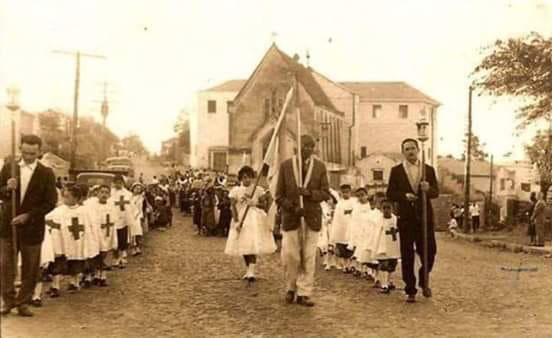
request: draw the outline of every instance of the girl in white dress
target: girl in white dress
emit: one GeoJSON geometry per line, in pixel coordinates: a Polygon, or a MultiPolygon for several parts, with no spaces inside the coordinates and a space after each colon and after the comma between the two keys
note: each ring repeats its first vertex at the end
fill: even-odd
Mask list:
{"type": "Polygon", "coordinates": [[[256,256],[270,254],[276,252],[276,246],[271,228],[268,221],[266,211],[269,207],[271,202],[268,194],[260,187],[258,187],[252,197],[253,185],[253,180],[255,177],[255,172],[250,166],[243,166],[238,173],[238,178],[241,184],[231,189],[229,196],[232,204],[232,211],[233,219],[229,233],[224,253],[233,256],[243,256],[247,269],[246,274],[242,277],[251,282],[255,281],[255,276],[256,256]],[[240,224],[247,206],[249,206],[247,216],[240,227],[240,224]]]}

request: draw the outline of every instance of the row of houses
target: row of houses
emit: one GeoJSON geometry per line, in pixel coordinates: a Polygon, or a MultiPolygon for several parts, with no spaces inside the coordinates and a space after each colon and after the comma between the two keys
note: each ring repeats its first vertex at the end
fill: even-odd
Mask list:
{"type": "MultiPolygon", "coordinates": [[[[438,140],[437,114],[440,103],[405,82],[337,82],[332,80],[310,67],[302,65],[297,56],[291,58],[274,44],[268,50],[249,78],[245,80],[230,80],[214,87],[199,92],[196,111],[190,114],[191,165],[235,174],[242,165],[249,164],[256,168],[262,160],[293,76],[297,82],[303,132],[313,135],[317,141],[316,155],[326,163],[330,176],[331,185],[335,186],[345,181],[374,187],[385,186],[392,166],[402,159],[400,144],[405,137],[417,137],[416,122],[424,117],[429,123],[429,139],[426,144],[428,163],[437,166],[438,140]]],[[[281,159],[293,155],[296,136],[296,124],[294,111],[289,109],[278,147],[281,159]]]]}

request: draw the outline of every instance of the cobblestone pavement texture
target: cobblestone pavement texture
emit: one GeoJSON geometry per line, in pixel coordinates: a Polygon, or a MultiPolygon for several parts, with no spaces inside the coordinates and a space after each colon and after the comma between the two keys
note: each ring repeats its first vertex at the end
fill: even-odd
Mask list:
{"type": "MultiPolygon", "coordinates": [[[[110,287],[83,290],[75,294],[62,293],[62,297],[56,299],[44,298],[44,307],[35,310],[35,318],[22,318],[13,314],[2,318],[2,337],[211,337],[215,336],[294,337],[428,337],[432,336],[447,337],[471,336],[484,337],[552,337],[552,260],[528,255],[501,252],[470,243],[454,241],[440,235],[438,259],[432,281],[435,296],[431,299],[420,298],[417,304],[405,304],[402,292],[398,290],[390,295],[379,295],[369,282],[335,271],[317,271],[314,309],[284,304],[283,275],[278,254],[261,258],[258,265],[259,281],[251,288],[239,279],[244,271],[242,260],[223,255],[224,238],[196,237],[190,219],[179,216],[174,227],[165,232],[152,232],[147,235],[144,255],[130,260],[129,268],[110,273],[110,287]],[[513,272],[502,269],[520,268],[538,268],[536,272],[513,272]]],[[[394,278],[402,286],[399,271],[394,278]]]]}

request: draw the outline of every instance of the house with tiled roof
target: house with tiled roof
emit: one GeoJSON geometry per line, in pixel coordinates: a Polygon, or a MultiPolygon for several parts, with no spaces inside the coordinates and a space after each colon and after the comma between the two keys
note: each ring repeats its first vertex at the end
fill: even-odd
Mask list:
{"type": "Polygon", "coordinates": [[[354,128],[353,153],[355,166],[360,169],[367,185],[381,187],[386,186],[391,167],[402,160],[400,144],[404,138],[417,138],[417,131],[416,122],[423,118],[429,122],[428,131],[429,138],[425,145],[427,163],[437,168],[437,147],[438,143],[437,112],[440,103],[406,82],[338,82],[342,86],[351,91],[357,98],[354,115],[354,128]]]}

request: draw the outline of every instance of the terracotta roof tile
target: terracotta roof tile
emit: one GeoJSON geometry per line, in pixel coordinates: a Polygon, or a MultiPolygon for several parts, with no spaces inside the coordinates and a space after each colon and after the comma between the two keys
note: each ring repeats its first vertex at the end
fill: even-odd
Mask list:
{"type": "Polygon", "coordinates": [[[425,101],[436,105],[440,105],[440,103],[412,86],[405,82],[338,82],[342,85],[348,88],[360,96],[361,100],[405,100],[410,101],[414,100],[421,101],[425,101]]]}
{"type": "Polygon", "coordinates": [[[236,92],[240,91],[247,81],[248,80],[230,80],[223,83],[205,90],[206,91],[227,92],[236,92]]]}

